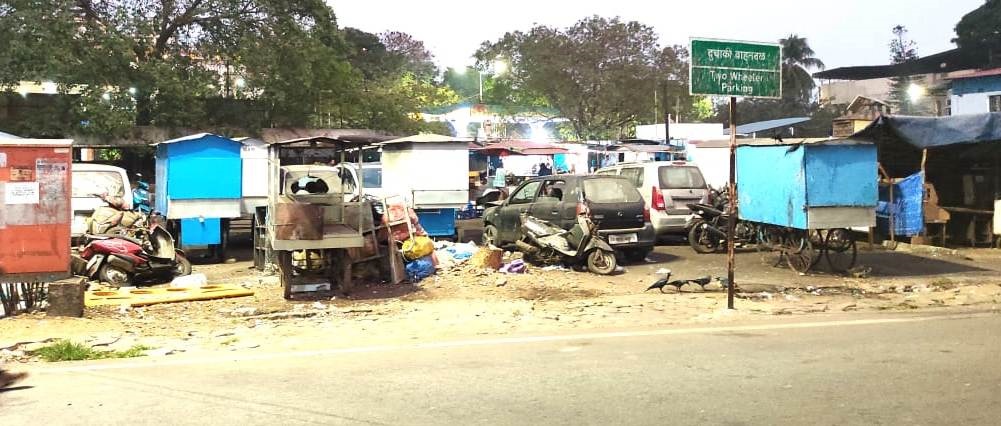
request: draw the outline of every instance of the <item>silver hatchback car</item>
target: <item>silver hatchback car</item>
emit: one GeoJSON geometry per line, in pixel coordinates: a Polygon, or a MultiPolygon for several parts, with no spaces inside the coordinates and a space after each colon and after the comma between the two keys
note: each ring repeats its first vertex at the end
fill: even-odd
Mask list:
{"type": "Polygon", "coordinates": [[[642,195],[650,212],[651,222],[658,236],[673,235],[685,235],[688,221],[692,213],[686,206],[690,203],[707,203],[709,196],[709,189],[700,170],[692,163],[681,161],[659,161],[655,162],[622,163],[597,170],[594,174],[605,175],[616,175],[628,178],[642,195]]]}

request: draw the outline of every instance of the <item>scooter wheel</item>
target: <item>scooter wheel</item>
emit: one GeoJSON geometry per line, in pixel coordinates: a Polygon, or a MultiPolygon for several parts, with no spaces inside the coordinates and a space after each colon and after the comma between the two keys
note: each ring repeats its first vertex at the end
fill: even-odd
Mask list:
{"type": "Polygon", "coordinates": [[[191,274],[192,270],[192,266],[189,260],[185,257],[179,254],[175,254],[175,259],[174,276],[186,276],[191,274]]]}
{"type": "Polygon", "coordinates": [[[102,266],[98,272],[98,277],[101,282],[107,283],[114,287],[128,286],[130,284],[131,278],[130,274],[125,271],[107,264],[102,266]]]}
{"type": "Polygon", "coordinates": [[[601,275],[609,275],[616,269],[617,265],[616,257],[614,252],[597,249],[590,252],[587,256],[587,267],[590,272],[601,275]]]}

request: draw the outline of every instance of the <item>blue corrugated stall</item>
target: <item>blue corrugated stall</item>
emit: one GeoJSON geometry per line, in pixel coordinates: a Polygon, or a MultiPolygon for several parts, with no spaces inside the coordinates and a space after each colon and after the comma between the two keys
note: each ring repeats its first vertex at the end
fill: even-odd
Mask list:
{"type": "Polygon", "coordinates": [[[220,219],[241,217],[242,177],[241,143],[219,135],[203,133],[157,143],[156,164],[156,209],[171,220],[181,220],[181,246],[217,244],[222,240],[223,231],[220,219]]]}
{"type": "Polygon", "coordinates": [[[739,217],[744,220],[798,229],[822,229],[875,225],[875,208],[877,200],[877,175],[876,146],[866,143],[859,143],[849,140],[822,140],[808,143],[755,145],[740,146],[737,151],[737,171],[739,217]]]}

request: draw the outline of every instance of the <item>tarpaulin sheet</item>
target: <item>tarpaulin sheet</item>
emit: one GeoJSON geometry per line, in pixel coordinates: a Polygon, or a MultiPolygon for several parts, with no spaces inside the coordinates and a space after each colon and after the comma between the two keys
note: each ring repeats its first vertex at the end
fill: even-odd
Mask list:
{"type": "Polygon", "coordinates": [[[919,235],[923,230],[924,221],[923,212],[924,174],[919,172],[893,184],[893,204],[889,204],[889,185],[880,185],[879,192],[879,200],[876,207],[877,229],[884,234],[889,234],[889,217],[891,210],[894,216],[894,235],[908,237],[919,235]]]}
{"type": "Polygon", "coordinates": [[[1001,142],[1001,113],[983,113],[937,117],[882,116],[865,129],[857,134],[853,138],[869,139],[877,136],[875,129],[887,128],[905,142],[919,149],[932,148],[967,143],[1001,142]]]}

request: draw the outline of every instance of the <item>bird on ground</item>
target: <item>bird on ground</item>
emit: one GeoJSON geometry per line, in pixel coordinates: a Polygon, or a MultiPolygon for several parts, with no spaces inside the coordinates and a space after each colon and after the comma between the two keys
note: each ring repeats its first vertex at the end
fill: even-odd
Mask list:
{"type": "Polygon", "coordinates": [[[646,291],[653,289],[659,289],[662,293],[665,286],[671,286],[679,288],[688,282],[688,280],[676,280],[672,281],[670,280],[671,272],[668,272],[666,276],[658,280],[645,290],[646,291]]]}

